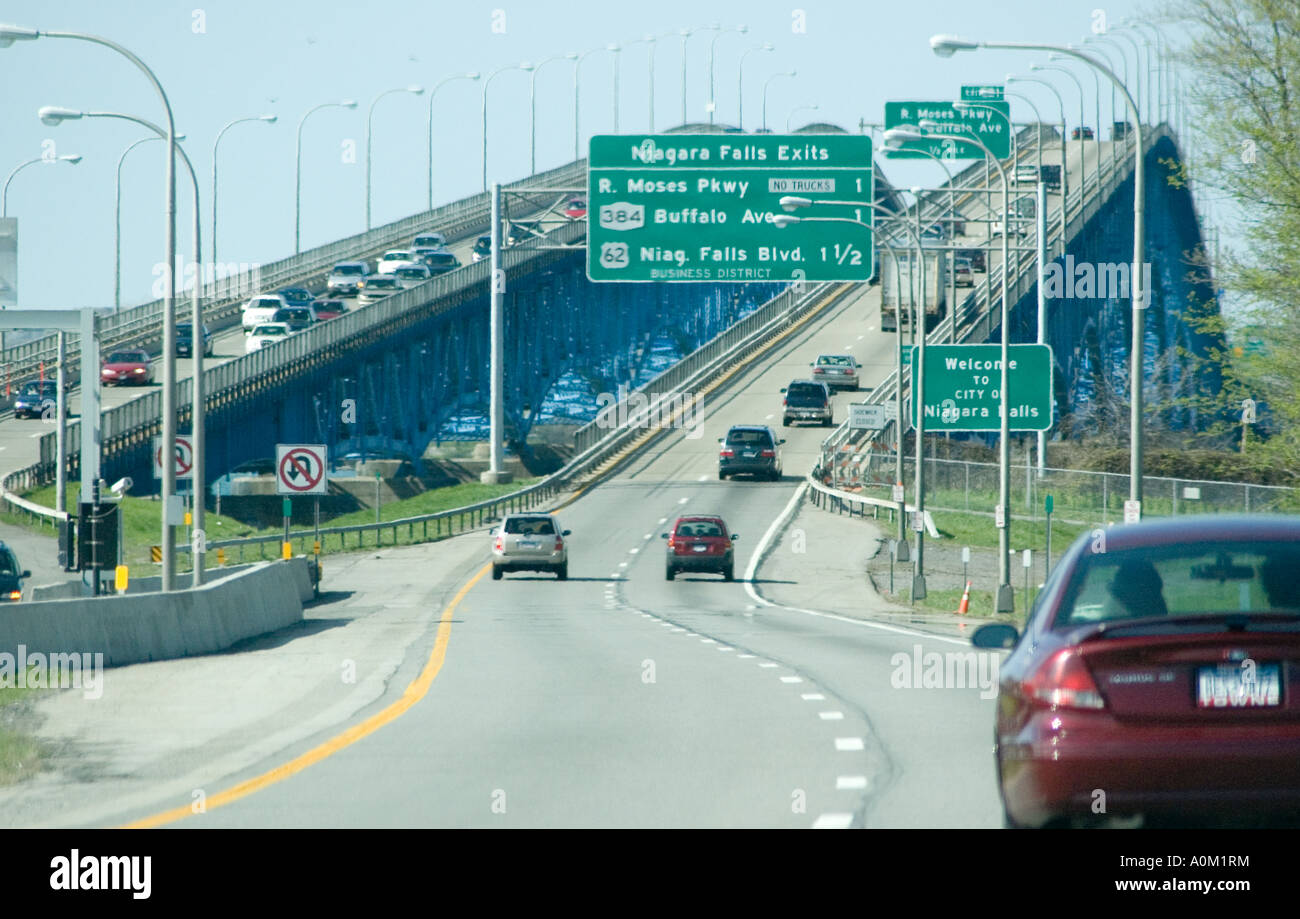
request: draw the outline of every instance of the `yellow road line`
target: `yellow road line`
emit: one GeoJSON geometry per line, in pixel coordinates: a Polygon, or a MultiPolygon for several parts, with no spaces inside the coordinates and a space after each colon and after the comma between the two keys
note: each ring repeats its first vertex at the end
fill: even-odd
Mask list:
{"type": "MultiPolygon", "coordinates": [[[[450,638],[452,614],[467,594],[491,569],[490,564],[480,569],[457,593],[442,613],[434,646],[420,675],[407,686],[402,696],[381,711],[312,749],[277,767],[208,798],[205,805],[208,810],[228,804],[257,792],[298,773],[358,741],[398,718],[425,696],[442,667],[450,638]]],[[[182,806],[126,824],[123,829],[153,828],[195,815],[192,806],[182,806]]]]}

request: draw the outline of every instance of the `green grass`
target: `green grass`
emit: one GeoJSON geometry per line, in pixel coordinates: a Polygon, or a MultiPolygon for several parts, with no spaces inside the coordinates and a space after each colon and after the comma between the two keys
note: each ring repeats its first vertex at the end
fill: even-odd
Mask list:
{"type": "MultiPolygon", "coordinates": [[[[997,549],[1000,542],[993,515],[950,511],[932,511],[931,516],[944,541],[955,545],[997,549]]],[[[1012,549],[1032,548],[1037,552],[1045,550],[1046,530],[1046,519],[1030,520],[1017,519],[1013,514],[1011,530],[1012,549]]],[[[1053,555],[1058,557],[1080,533],[1091,530],[1092,526],[1064,523],[1054,519],[1052,525],[1053,555]]]]}
{"type": "MultiPolygon", "coordinates": [[[[467,483],[429,490],[407,499],[387,502],[380,507],[380,520],[386,521],[441,512],[507,495],[537,482],[536,477],[498,485],[467,483]]],[[[127,496],[122,502],[124,547],[123,561],[137,577],[154,574],[155,565],[150,556],[150,547],[159,543],[161,523],[161,504],[156,500],[127,496]]],[[[449,524],[436,523],[428,526],[398,527],[395,535],[391,529],[365,537],[353,535],[349,538],[336,535],[322,539],[321,554],[356,550],[365,545],[407,545],[453,535],[449,524]]],[[[283,532],[281,527],[255,528],[235,519],[209,511],[204,519],[210,542],[252,536],[270,536],[283,532]]],[[[227,550],[226,563],[275,557],[278,553],[276,545],[227,550]]],[[[322,522],[322,526],[348,526],[375,523],[375,512],[373,508],[360,510],[322,522]]],[[[19,514],[7,514],[2,517],[10,523],[50,534],[50,525],[19,514]]],[[[28,500],[49,507],[55,504],[55,487],[48,486],[22,495],[28,500]]],[[[312,548],[310,530],[305,537],[294,533],[294,554],[308,554],[312,548]]],[[[79,483],[69,483],[67,507],[75,508],[79,495],[79,483]]],[[[189,570],[189,553],[178,553],[177,571],[189,570]]],[[[206,562],[209,568],[218,567],[217,552],[209,551],[206,562]]]]}
{"type": "MultiPolygon", "coordinates": [[[[13,729],[0,728],[0,786],[13,784],[39,771],[41,767],[41,748],[34,738],[13,729]]],[[[40,689],[22,689],[10,687],[0,689],[0,709],[31,698],[32,694],[45,691],[40,689]]]]}
{"type": "MultiPolygon", "coordinates": [[[[914,605],[916,609],[928,612],[943,612],[955,614],[959,607],[963,590],[938,590],[928,589],[926,597],[914,605]]],[[[1004,617],[994,612],[994,595],[992,591],[972,589],[970,593],[969,609],[966,615],[973,620],[991,620],[1004,617]]],[[[1011,618],[1018,627],[1024,622],[1026,611],[1029,607],[1024,601],[1024,589],[1016,589],[1016,611],[1011,618]]],[[[897,595],[891,598],[896,602],[906,605],[912,604],[910,588],[904,586],[897,595]]],[[[1031,585],[1029,597],[1031,605],[1037,594],[1037,585],[1031,585]]]]}

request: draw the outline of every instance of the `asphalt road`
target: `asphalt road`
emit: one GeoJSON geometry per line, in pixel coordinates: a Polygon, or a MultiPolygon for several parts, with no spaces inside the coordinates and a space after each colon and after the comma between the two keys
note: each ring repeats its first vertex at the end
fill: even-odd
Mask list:
{"type": "MultiPolygon", "coordinates": [[[[716,440],[731,423],[770,422],[779,410],[779,388],[806,371],[818,353],[851,349],[870,367],[885,366],[893,338],[876,332],[875,289],[845,299],[720,394],[706,394],[702,437],[674,432],[559,513],[572,531],[569,582],[543,575],[513,574],[498,582],[479,576],[445,618],[443,642],[428,628],[389,682],[388,694],[359,714],[372,716],[401,695],[431,652],[446,655],[422,699],[353,744],[333,740],[342,724],[206,786],[225,788],[251,779],[255,791],[178,824],[182,826],[763,826],[996,826],[998,815],[990,749],[992,702],[977,689],[906,688],[898,682],[924,664],[919,655],[968,650],[965,642],[929,625],[900,625],[896,613],[877,601],[844,616],[796,608],[801,593],[841,583],[843,592],[855,591],[864,574],[850,546],[821,544],[823,556],[798,559],[788,531],[773,531],[770,553],[751,584],[688,574],[666,583],[659,534],[681,512],[719,512],[739,535],[738,571],[785,512],[826,431],[817,427],[784,429],[787,478],[779,483],[716,479],[716,440]],[[266,771],[322,743],[329,752],[284,781],[266,781],[266,771]]],[[[425,617],[437,622],[445,596],[430,592],[425,617]]],[[[814,532],[825,519],[809,508],[802,517],[814,532]]],[[[152,811],[135,807],[124,817],[143,818],[152,811]]],[[[488,562],[485,537],[476,561],[488,562]]]]}

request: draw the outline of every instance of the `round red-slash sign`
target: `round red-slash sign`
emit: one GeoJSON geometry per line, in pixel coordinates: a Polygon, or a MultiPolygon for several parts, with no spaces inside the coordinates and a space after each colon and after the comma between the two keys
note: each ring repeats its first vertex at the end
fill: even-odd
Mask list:
{"type": "Polygon", "coordinates": [[[279,478],[286,488],[299,492],[308,492],[315,488],[320,482],[325,472],[324,464],[319,456],[310,450],[300,448],[290,451],[283,456],[279,468],[279,478]]]}

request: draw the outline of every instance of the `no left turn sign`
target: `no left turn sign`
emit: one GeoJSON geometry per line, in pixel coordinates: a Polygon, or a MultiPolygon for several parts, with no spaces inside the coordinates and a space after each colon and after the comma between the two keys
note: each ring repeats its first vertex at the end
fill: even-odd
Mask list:
{"type": "Polygon", "coordinates": [[[292,445],[278,444],[277,449],[276,475],[278,494],[328,494],[327,467],[327,447],[323,445],[292,445]]]}

